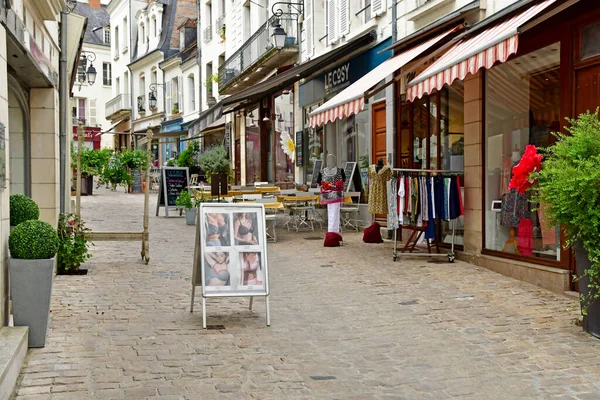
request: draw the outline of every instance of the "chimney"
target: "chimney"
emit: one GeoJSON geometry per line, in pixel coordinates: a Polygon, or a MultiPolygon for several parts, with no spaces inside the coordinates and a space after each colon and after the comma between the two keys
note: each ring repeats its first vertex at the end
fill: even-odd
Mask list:
{"type": "Polygon", "coordinates": [[[92,8],[101,8],[101,1],[99,0],[89,0],[89,6],[92,8]]]}

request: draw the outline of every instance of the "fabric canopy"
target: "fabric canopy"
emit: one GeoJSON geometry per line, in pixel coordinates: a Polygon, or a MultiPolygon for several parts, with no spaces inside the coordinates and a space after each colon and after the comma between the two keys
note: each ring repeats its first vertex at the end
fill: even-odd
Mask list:
{"type": "Polygon", "coordinates": [[[474,36],[460,41],[422,73],[409,83],[407,90],[407,100],[412,101],[435,90],[439,90],[446,84],[450,84],[457,79],[463,80],[468,73],[475,74],[481,68],[489,69],[497,62],[505,62],[509,57],[517,52],[518,47],[519,27],[526,23],[557,0],[545,0],[510,18],[485,30],[474,36]]]}
{"type": "Polygon", "coordinates": [[[333,122],[338,119],[346,118],[363,110],[365,103],[365,99],[368,98],[367,92],[388,76],[392,74],[432,47],[459,27],[456,27],[399,55],[385,61],[321,106],[317,108],[314,112],[310,114],[310,126],[314,127],[333,122]]]}

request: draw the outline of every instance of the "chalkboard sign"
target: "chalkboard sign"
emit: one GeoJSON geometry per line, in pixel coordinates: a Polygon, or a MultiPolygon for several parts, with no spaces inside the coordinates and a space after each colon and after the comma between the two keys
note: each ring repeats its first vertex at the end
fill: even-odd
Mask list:
{"type": "Polygon", "coordinates": [[[303,160],[303,131],[300,131],[296,132],[295,144],[296,158],[296,165],[297,167],[301,167],[304,165],[303,160]]]}
{"type": "MultiPolygon", "coordinates": [[[[345,177],[346,179],[344,185],[344,192],[348,192],[350,187],[350,184],[353,180],[353,176],[356,169],[356,162],[347,162],[344,169],[345,177]]],[[[360,188],[356,188],[357,190],[360,188]]]]}
{"type": "Polygon", "coordinates": [[[141,169],[135,169],[133,170],[132,171],[132,175],[133,181],[131,187],[131,192],[134,193],[142,193],[143,191],[142,176],[141,169]]]}
{"type": "Polygon", "coordinates": [[[224,146],[227,151],[227,156],[225,156],[229,159],[230,150],[231,142],[231,123],[226,123],[225,126],[224,142],[224,146]]]}
{"type": "Polygon", "coordinates": [[[317,187],[319,183],[317,179],[318,179],[319,172],[321,171],[322,167],[322,160],[315,160],[314,165],[313,171],[312,175],[311,188],[315,188],[317,187]]]}
{"type": "Polygon", "coordinates": [[[162,167],[161,169],[159,193],[159,198],[157,204],[156,216],[158,216],[160,207],[165,207],[165,215],[169,217],[169,207],[176,207],[176,200],[182,190],[187,189],[188,191],[189,181],[189,171],[188,167],[162,167]]]}

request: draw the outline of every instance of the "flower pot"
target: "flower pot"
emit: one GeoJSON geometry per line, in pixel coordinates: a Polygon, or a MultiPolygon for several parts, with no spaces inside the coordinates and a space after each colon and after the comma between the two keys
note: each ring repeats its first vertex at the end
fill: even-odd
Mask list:
{"type": "Polygon", "coordinates": [[[93,189],[94,183],[93,176],[88,176],[83,178],[83,181],[87,187],[86,191],[89,196],[93,195],[93,189]]]}
{"type": "Polygon", "coordinates": [[[44,347],[49,320],[50,304],[55,266],[55,258],[36,260],[18,259],[10,258],[9,270],[10,290],[12,300],[14,326],[29,326],[28,347],[44,347]]]}
{"type": "MultiPolygon", "coordinates": [[[[583,329],[590,334],[600,339],[600,301],[597,300],[587,307],[587,314],[583,319],[583,329]]],[[[588,256],[588,252],[581,243],[577,242],[574,246],[577,268],[577,276],[582,277],[585,270],[590,268],[591,264],[588,256]]],[[[585,296],[589,295],[589,287],[588,289],[589,280],[587,277],[583,277],[578,281],[579,293],[585,296]]]]}
{"type": "Polygon", "coordinates": [[[197,208],[193,208],[191,209],[186,209],[186,224],[189,225],[195,225],[196,215],[197,208]]]}

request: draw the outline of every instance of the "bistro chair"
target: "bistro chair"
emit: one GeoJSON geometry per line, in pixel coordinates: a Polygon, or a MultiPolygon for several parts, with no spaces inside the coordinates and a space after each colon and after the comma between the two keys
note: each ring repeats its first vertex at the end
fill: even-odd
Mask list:
{"type": "MultiPolygon", "coordinates": [[[[273,242],[277,242],[276,233],[277,213],[276,209],[269,208],[265,207],[265,232],[267,237],[267,241],[273,242]]],[[[267,199],[261,199],[255,200],[259,204],[276,204],[277,200],[273,198],[267,199]]]]}
{"type": "Polygon", "coordinates": [[[361,192],[349,192],[344,195],[351,198],[354,202],[354,198],[358,201],[355,203],[342,203],[340,209],[340,227],[342,231],[346,229],[354,230],[358,232],[359,231],[360,217],[360,204],[361,192]]]}
{"type": "Polygon", "coordinates": [[[315,206],[315,201],[308,199],[304,196],[296,194],[296,200],[287,205],[290,212],[290,218],[286,223],[289,232],[291,227],[297,232],[303,229],[309,229],[314,232],[315,206]]]}

